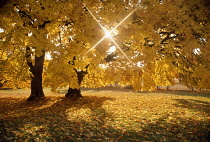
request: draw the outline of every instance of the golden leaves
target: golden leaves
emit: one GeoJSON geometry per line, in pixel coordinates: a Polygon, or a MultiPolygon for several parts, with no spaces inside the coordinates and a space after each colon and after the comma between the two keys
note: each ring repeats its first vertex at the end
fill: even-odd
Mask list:
{"type": "MultiPolygon", "coordinates": [[[[16,49],[21,55],[27,45],[35,48],[35,53],[38,57],[42,54],[41,50],[51,51],[53,58],[51,65],[55,66],[45,72],[49,77],[46,84],[52,83],[53,88],[68,85],[71,80],[71,86],[78,87],[76,76],[72,68],[82,70],[87,64],[91,63],[95,65],[91,70],[90,75],[86,77],[84,85],[94,87],[102,86],[108,83],[117,81],[120,84],[132,84],[136,90],[152,90],[155,86],[160,84],[169,85],[174,82],[170,81],[176,77],[178,73],[182,73],[186,76],[192,76],[200,81],[194,83],[200,87],[209,87],[208,64],[202,67],[185,67],[189,64],[182,61],[181,56],[189,58],[195,48],[199,48],[206,59],[209,53],[208,48],[209,29],[207,21],[209,10],[205,7],[201,1],[197,1],[189,2],[181,0],[177,2],[173,1],[157,1],[153,0],[147,1],[124,1],[120,0],[116,1],[82,1],[62,1],[58,0],[54,1],[24,1],[13,2],[5,4],[1,11],[2,17],[1,26],[4,30],[2,40],[10,45],[1,44],[1,49],[16,49]],[[135,64],[143,61],[145,66],[140,69],[135,71],[136,66],[130,66],[127,62],[123,60],[123,55],[119,54],[117,61],[105,66],[111,69],[100,69],[96,66],[107,56],[107,51],[110,45],[109,41],[102,42],[101,47],[94,50],[91,55],[83,56],[85,52],[91,48],[104,33],[93,19],[85,6],[87,6],[96,16],[98,21],[105,27],[111,29],[117,25],[124,16],[137,6],[138,8],[133,15],[128,18],[118,29],[116,36],[121,42],[121,46],[125,46],[130,51],[126,51],[126,55],[130,56],[135,64]],[[175,36],[179,36],[179,38],[171,39],[169,45],[161,45],[161,41],[164,36],[160,36],[159,31],[169,32],[173,32],[175,36]],[[149,40],[154,40],[154,46],[151,47],[143,46],[144,40],[147,36],[149,40]],[[173,61],[177,61],[182,71],[176,72],[176,67],[171,65],[173,61]],[[75,65],[70,67],[68,63],[74,56],[80,59],[75,61],[75,65]],[[179,53],[174,57],[175,51],[174,46],[180,46],[179,53]],[[192,74],[184,72],[183,70],[194,73],[192,74]],[[164,51],[159,52],[161,47],[164,51]],[[204,72],[200,76],[199,72],[204,72]],[[140,53],[135,55],[134,52],[140,53]],[[18,49],[15,45],[19,46],[18,49]],[[30,37],[28,33],[31,33],[30,37]]],[[[20,72],[14,76],[24,77],[24,71],[28,74],[24,62],[24,56],[18,56],[18,60],[14,59],[10,64],[15,66],[15,70],[20,69],[20,72]],[[24,64],[24,69],[19,68],[24,64]]],[[[187,84],[190,79],[184,80],[187,84]]]]}
{"type": "Polygon", "coordinates": [[[20,90],[19,94],[12,92],[14,93],[12,98],[6,98],[12,94],[5,94],[9,92],[1,92],[0,110],[0,117],[2,121],[0,123],[0,130],[5,129],[3,135],[0,136],[5,140],[29,141],[33,140],[42,141],[69,141],[67,140],[76,141],[138,141],[182,141],[183,139],[201,141],[206,141],[205,136],[208,129],[209,121],[209,106],[210,102],[207,94],[183,92],[170,92],[166,93],[154,92],[139,93],[125,90],[93,90],[83,90],[84,97],[77,100],[72,100],[63,98],[63,94],[59,94],[55,95],[49,94],[46,98],[39,102],[33,103],[27,103],[23,100],[28,96],[22,95],[27,93],[20,90]]]}

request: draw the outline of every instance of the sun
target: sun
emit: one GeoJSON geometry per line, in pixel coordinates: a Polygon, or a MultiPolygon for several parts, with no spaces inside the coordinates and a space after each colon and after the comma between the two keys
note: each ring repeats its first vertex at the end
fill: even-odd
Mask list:
{"type": "Polygon", "coordinates": [[[113,29],[109,31],[106,26],[102,26],[102,25],[93,14],[84,3],[83,3],[86,8],[91,15],[94,19],[104,31],[105,33],[104,37],[103,37],[84,54],[85,55],[91,51],[93,49],[99,44],[106,38],[108,38],[115,44],[115,48],[119,49],[124,56],[132,63],[132,62],[129,58],[120,47],[117,43],[112,36],[116,37],[115,36],[119,33],[116,30],[124,21],[134,13],[138,7],[137,7],[132,11],[113,28],[111,28],[113,29]]]}
{"type": "Polygon", "coordinates": [[[108,38],[112,38],[111,32],[107,30],[105,32],[106,37],[108,38]]]}

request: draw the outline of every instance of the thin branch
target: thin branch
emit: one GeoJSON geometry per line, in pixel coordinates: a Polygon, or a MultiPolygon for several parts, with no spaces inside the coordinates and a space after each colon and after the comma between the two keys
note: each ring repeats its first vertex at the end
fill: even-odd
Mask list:
{"type": "Polygon", "coordinates": [[[88,68],[91,64],[90,62],[85,68],[87,73],[88,68]]]}

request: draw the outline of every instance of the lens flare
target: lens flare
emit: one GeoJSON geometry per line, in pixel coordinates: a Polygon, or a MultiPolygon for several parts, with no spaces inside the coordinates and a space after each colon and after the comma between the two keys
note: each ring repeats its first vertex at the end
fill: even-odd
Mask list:
{"type": "Polygon", "coordinates": [[[112,36],[110,32],[108,31],[106,31],[105,34],[107,38],[112,38],[112,36]]]}
{"type": "Polygon", "coordinates": [[[122,20],[121,21],[120,23],[119,23],[110,31],[111,33],[123,23],[127,18],[131,16],[132,13],[133,15],[133,12],[137,10],[138,7],[137,7],[132,11],[122,20]]]}
{"type": "Polygon", "coordinates": [[[93,14],[87,7],[84,3],[83,4],[94,19],[98,24],[104,31],[105,32],[105,36],[102,38],[93,46],[83,55],[85,55],[91,51],[93,49],[99,44],[106,38],[110,38],[111,40],[120,51],[120,52],[124,53],[123,54],[129,61],[129,62],[133,63],[132,62],[122,49],[120,47],[113,38],[112,36],[112,32],[114,32],[114,30],[118,28],[125,20],[133,14],[133,12],[139,7],[137,7],[127,15],[124,19],[119,22],[121,23],[119,23],[111,30],[110,31],[108,30],[103,26],[101,24],[96,18],[93,14]]]}
{"type": "Polygon", "coordinates": [[[132,62],[130,59],[125,53],[119,46],[113,38],[112,37],[110,38],[111,40],[115,45],[123,54],[129,61],[131,64],[132,62]]]}
{"type": "Polygon", "coordinates": [[[107,37],[105,36],[102,38],[93,46],[83,55],[85,55],[91,51],[93,49],[99,44],[107,37]]]}
{"type": "Polygon", "coordinates": [[[106,30],[96,18],[93,14],[85,4],[83,4],[91,15],[94,19],[105,32],[106,30]]]}

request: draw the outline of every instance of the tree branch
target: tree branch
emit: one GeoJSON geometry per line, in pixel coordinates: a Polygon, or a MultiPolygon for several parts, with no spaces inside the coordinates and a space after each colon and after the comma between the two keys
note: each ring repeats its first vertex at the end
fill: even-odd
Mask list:
{"type": "MultiPolygon", "coordinates": [[[[78,73],[87,74],[89,72],[87,71],[89,66],[90,66],[91,63],[89,63],[89,64],[85,66],[86,71],[82,71],[84,70],[80,71],[76,70],[78,69],[73,68],[78,75],[78,73]]],[[[74,56],[72,61],[67,62],[71,65],[75,65],[74,61],[76,60],[76,56],[74,56]]]]}
{"type": "Polygon", "coordinates": [[[49,20],[45,21],[43,21],[45,22],[37,27],[41,28],[45,28],[46,24],[53,22],[49,20]]]}
{"type": "Polygon", "coordinates": [[[34,68],[31,57],[32,51],[30,47],[28,46],[26,47],[26,51],[25,58],[26,56],[27,65],[28,65],[30,69],[29,68],[30,72],[34,73],[33,72],[33,68],[34,68]]]}
{"type": "MultiPolygon", "coordinates": [[[[31,22],[29,25],[34,25],[31,23],[34,22],[34,18],[33,20],[32,17],[24,11],[20,10],[17,12],[23,15],[20,17],[27,17],[31,22]]],[[[45,20],[47,21],[43,21],[45,22],[42,24],[39,23],[38,27],[39,29],[44,28],[45,28],[46,24],[53,22],[49,20],[45,20]]]]}
{"type": "Polygon", "coordinates": [[[106,56],[108,57],[104,58],[106,62],[116,61],[117,60],[113,57],[115,57],[119,54],[117,52],[115,53],[113,53],[106,56]]]}
{"type": "Polygon", "coordinates": [[[92,64],[90,63],[85,67],[86,71],[85,71],[87,74],[88,67],[92,64]]]}
{"type": "Polygon", "coordinates": [[[74,56],[72,61],[67,62],[72,65],[75,65],[74,61],[76,60],[76,56],[74,56]]]}
{"type": "Polygon", "coordinates": [[[162,32],[158,33],[161,34],[166,35],[166,37],[162,39],[161,44],[169,44],[165,42],[168,40],[173,39],[179,36],[180,35],[175,34],[175,36],[171,37],[169,36],[172,34],[174,34],[173,30],[172,32],[162,32]]]}

